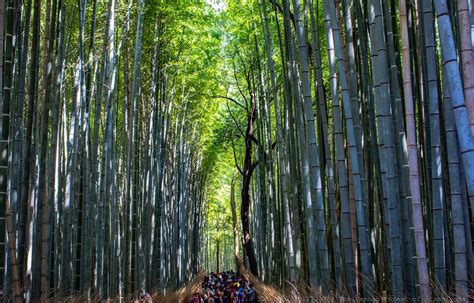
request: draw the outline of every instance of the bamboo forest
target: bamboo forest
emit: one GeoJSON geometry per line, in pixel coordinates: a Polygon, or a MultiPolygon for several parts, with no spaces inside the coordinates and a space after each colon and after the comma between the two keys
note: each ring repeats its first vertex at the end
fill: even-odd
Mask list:
{"type": "Polygon", "coordinates": [[[474,1],[465,0],[0,0],[0,302],[166,302],[221,303],[230,302],[474,302],[474,1]]]}

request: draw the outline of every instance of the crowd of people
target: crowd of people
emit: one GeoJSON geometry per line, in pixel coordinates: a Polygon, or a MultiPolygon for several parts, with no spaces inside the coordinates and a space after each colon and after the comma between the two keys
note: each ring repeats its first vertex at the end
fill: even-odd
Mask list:
{"type": "Polygon", "coordinates": [[[228,272],[215,273],[211,272],[204,279],[202,283],[201,293],[195,293],[190,303],[253,303],[258,302],[257,294],[252,284],[247,281],[240,273],[232,271],[226,271],[228,272]]]}

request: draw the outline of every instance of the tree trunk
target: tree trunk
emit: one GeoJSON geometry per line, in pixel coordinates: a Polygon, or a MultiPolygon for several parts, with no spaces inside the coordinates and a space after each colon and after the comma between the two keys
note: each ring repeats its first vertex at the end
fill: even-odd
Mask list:
{"type": "Polygon", "coordinates": [[[255,276],[258,277],[258,265],[253,246],[252,237],[250,231],[250,203],[251,199],[250,194],[250,187],[252,174],[257,164],[252,162],[254,123],[256,117],[255,108],[254,92],[250,91],[250,103],[247,115],[247,125],[245,133],[245,153],[243,167],[243,176],[241,194],[242,203],[241,204],[241,214],[242,230],[245,252],[248,259],[250,272],[255,276]]]}
{"type": "Polygon", "coordinates": [[[237,271],[241,268],[242,264],[242,261],[240,260],[239,251],[239,236],[237,222],[236,206],[235,201],[235,179],[233,175],[231,183],[231,193],[230,200],[232,216],[233,234],[233,249],[235,261],[235,267],[237,271]]]}

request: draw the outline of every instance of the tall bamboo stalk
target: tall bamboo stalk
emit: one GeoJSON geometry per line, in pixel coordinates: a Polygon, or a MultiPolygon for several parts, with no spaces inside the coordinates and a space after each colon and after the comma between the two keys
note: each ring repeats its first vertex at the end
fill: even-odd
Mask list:
{"type": "Polygon", "coordinates": [[[436,0],[434,2],[437,15],[438,24],[440,31],[440,40],[443,60],[442,61],[446,71],[448,89],[451,97],[459,143],[461,156],[462,157],[468,192],[471,198],[474,194],[474,136],[470,130],[468,114],[465,101],[459,68],[457,62],[456,50],[454,42],[453,33],[451,22],[446,0],[436,0]]]}
{"type": "Polygon", "coordinates": [[[415,238],[416,243],[417,265],[418,275],[419,281],[420,297],[423,302],[430,302],[431,296],[425,242],[425,231],[423,223],[423,211],[422,207],[418,166],[418,154],[416,138],[415,117],[411,77],[411,66],[409,49],[410,47],[408,35],[408,26],[406,5],[406,1],[399,0],[400,18],[400,23],[402,42],[403,59],[402,64],[403,82],[407,128],[407,143],[410,173],[410,186],[415,238]]]}

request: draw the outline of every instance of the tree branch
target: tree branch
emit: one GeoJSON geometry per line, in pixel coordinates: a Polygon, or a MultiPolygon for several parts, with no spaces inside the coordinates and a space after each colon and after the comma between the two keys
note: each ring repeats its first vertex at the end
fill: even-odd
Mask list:
{"type": "Polygon", "coordinates": [[[212,96],[209,97],[213,98],[219,98],[226,99],[232,102],[238,106],[242,108],[248,112],[248,109],[243,105],[234,99],[230,97],[226,96],[216,95],[212,96]]]}
{"type": "Polygon", "coordinates": [[[276,148],[277,141],[274,141],[271,145],[271,150],[274,150],[275,146],[276,148]]]}
{"type": "Polygon", "coordinates": [[[232,140],[232,147],[234,159],[235,165],[242,176],[244,175],[244,174],[238,163],[237,158],[236,152],[235,151],[234,140],[232,140]]]}
{"type": "Polygon", "coordinates": [[[257,145],[260,146],[258,139],[252,134],[251,136],[251,140],[257,145]]]}
{"type": "MultiPolygon", "coordinates": [[[[237,76],[235,64],[234,60],[232,60],[233,68],[234,78],[236,82],[236,85],[242,97],[245,101],[248,108],[248,101],[245,95],[240,87],[240,85],[237,76]]],[[[244,63],[240,60],[242,65],[244,66],[244,71],[245,73],[246,68],[244,63]]]]}
{"type": "Polygon", "coordinates": [[[226,102],[227,109],[232,119],[236,125],[242,137],[245,137],[245,135],[239,124],[235,118],[230,110],[230,108],[229,108],[227,103],[226,102]]]}
{"type": "Polygon", "coordinates": [[[254,170],[258,165],[260,161],[261,160],[258,160],[254,162],[251,166],[250,171],[250,173],[251,175],[254,170]]]}
{"type": "MultiPolygon", "coordinates": [[[[274,0],[269,0],[271,4],[273,4],[276,9],[277,7],[277,10],[281,13],[283,13],[283,10],[281,6],[274,0]]],[[[294,14],[290,12],[290,18],[293,24],[293,26],[295,26],[296,28],[295,23],[295,19],[294,14]]]]}

